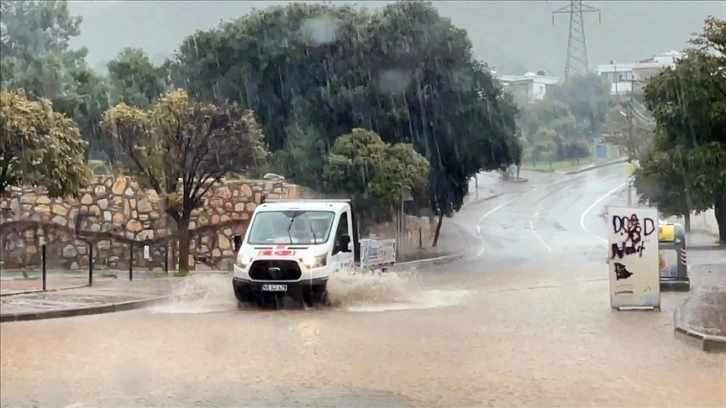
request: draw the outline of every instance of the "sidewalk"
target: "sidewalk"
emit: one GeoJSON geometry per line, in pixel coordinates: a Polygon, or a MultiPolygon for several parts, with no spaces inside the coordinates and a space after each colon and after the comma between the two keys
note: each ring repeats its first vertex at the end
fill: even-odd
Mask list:
{"type": "Polygon", "coordinates": [[[184,278],[161,278],[147,280],[131,281],[109,281],[98,283],[93,286],[63,290],[31,293],[0,297],[0,322],[20,321],[66,317],[105,313],[141,308],[166,301],[175,296],[194,296],[194,293],[184,293],[184,278]]]}
{"type": "MultiPolygon", "coordinates": [[[[40,278],[32,276],[28,278],[20,276],[15,277],[3,276],[0,279],[0,297],[24,293],[42,291],[42,282],[40,278]]],[[[88,285],[88,276],[75,274],[47,274],[46,289],[48,291],[63,290],[73,288],[80,288],[88,285]]],[[[101,275],[97,276],[93,275],[93,284],[115,280],[115,277],[101,275]]]]}
{"type": "MultiPolygon", "coordinates": [[[[692,285],[689,298],[674,311],[675,335],[705,351],[716,352],[726,352],[726,261],[713,264],[703,264],[691,266],[690,271],[692,285]]],[[[715,258],[726,259],[726,251],[713,251],[709,254],[718,255],[711,260],[718,262],[715,258]]]]}

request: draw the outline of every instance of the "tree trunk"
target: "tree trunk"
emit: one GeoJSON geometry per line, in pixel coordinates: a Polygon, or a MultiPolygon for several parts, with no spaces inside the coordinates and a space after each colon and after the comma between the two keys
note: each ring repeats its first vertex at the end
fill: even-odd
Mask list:
{"type": "Polygon", "coordinates": [[[437,246],[441,228],[442,227],[443,217],[444,217],[443,212],[439,214],[439,216],[433,240],[432,247],[436,247],[437,246]]]}
{"type": "Polygon", "coordinates": [[[180,273],[185,273],[189,272],[189,261],[190,247],[189,220],[187,217],[183,217],[177,224],[178,242],[178,268],[180,273]]]}
{"type": "Polygon", "coordinates": [[[714,212],[718,226],[719,234],[719,241],[720,245],[726,247],[726,194],[722,194],[716,201],[714,207],[714,212]]]}
{"type": "Polygon", "coordinates": [[[684,224],[685,232],[689,233],[690,231],[691,233],[691,215],[692,214],[688,213],[684,215],[684,224]]]}

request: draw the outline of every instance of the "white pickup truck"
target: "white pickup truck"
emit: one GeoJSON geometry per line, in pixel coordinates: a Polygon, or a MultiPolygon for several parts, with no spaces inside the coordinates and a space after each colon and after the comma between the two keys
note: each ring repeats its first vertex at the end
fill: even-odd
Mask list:
{"type": "Polygon", "coordinates": [[[327,283],[330,276],[344,268],[383,269],[395,262],[396,254],[395,240],[359,239],[358,224],[351,200],[319,200],[265,200],[256,208],[244,237],[239,245],[237,256],[234,264],[233,289],[239,307],[246,303],[263,301],[267,298],[279,299],[287,295],[308,304],[327,302],[327,283]]]}

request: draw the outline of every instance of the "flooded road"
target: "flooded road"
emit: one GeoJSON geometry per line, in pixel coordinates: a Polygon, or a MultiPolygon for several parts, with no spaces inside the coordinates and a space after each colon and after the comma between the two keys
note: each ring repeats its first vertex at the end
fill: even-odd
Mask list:
{"type": "Polygon", "coordinates": [[[726,407],[726,359],[721,355],[706,354],[673,338],[672,311],[688,294],[664,293],[661,312],[612,312],[609,306],[604,245],[596,236],[604,236],[604,221],[597,217],[608,199],[592,204],[621,183],[617,168],[553,184],[547,179],[533,192],[512,191],[496,200],[467,208],[454,219],[469,237],[471,253],[460,261],[424,270],[382,275],[340,275],[331,284],[332,308],[280,311],[236,310],[228,276],[192,277],[190,287],[205,287],[206,299],[123,313],[2,325],[0,332],[1,406],[114,406],[220,407],[224,406],[395,407],[545,406],[726,407]]]}

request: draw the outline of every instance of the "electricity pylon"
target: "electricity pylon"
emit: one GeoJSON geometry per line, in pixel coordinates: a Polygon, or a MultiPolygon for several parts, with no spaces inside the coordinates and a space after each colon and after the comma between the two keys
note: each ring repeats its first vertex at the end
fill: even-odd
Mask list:
{"type": "Polygon", "coordinates": [[[571,74],[585,74],[589,69],[583,13],[598,13],[598,20],[601,21],[600,9],[595,8],[585,4],[580,0],[570,0],[570,4],[553,11],[552,16],[552,23],[554,27],[556,14],[569,14],[569,31],[567,51],[567,57],[565,69],[565,81],[569,78],[571,74]]]}

